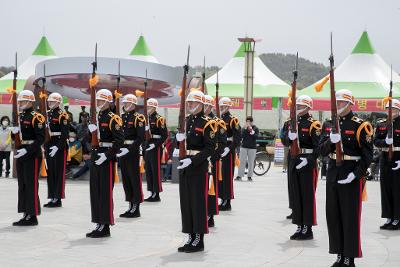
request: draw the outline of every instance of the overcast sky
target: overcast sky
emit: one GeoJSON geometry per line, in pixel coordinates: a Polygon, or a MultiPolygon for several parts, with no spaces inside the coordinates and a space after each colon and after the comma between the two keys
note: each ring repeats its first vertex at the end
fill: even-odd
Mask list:
{"type": "Polygon", "coordinates": [[[30,55],[44,31],[58,56],[72,56],[91,55],[95,42],[99,42],[99,56],[108,56],[123,57],[129,53],[140,34],[144,34],[153,53],[161,63],[172,65],[182,65],[185,61],[187,45],[191,45],[191,65],[202,65],[202,57],[206,56],[207,65],[223,65],[231,58],[238,46],[237,38],[246,35],[262,39],[256,48],[258,53],[272,52],[293,53],[299,51],[300,56],[328,65],[330,31],[334,32],[334,49],[337,65],[351,52],[363,30],[367,29],[374,46],[387,63],[391,63],[400,72],[400,0],[274,0],[240,0],[179,0],[44,0],[0,0],[0,15],[2,27],[2,36],[0,43],[0,65],[13,65],[13,55],[17,50],[22,61],[30,55]]]}

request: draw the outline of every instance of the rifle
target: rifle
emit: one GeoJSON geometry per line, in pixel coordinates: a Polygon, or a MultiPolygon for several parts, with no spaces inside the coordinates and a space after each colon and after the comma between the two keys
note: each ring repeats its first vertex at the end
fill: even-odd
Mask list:
{"type": "Polygon", "coordinates": [[[219,85],[218,70],[216,74],[217,76],[217,78],[215,86],[216,88],[215,103],[216,115],[219,119],[220,118],[220,114],[219,101],[219,85]]]}
{"type": "Polygon", "coordinates": [[[121,81],[120,74],[120,60],[118,63],[118,69],[117,84],[116,88],[114,92],[115,106],[116,114],[119,115],[120,115],[120,99],[121,93],[119,92],[120,86],[120,79],[121,81]]]}
{"type": "MultiPolygon", "coordinates": [[[[330,64],[330,71],[329,75],[330,83],[330,89],[331,105],[332,127],[332,133],[336,134],[340,134],[340,129],[338,117],[337,112],[337,107],[336,96],[334,78],[334,60],[333,51],[332,32],[331,34],[330,40],[331,48],[331,53],[329,58],[330,64]]],[[[342,143],[340,140],[336,145],[336,166],[340,166],[342,163],[343,151],[342,147],[342,143]]]]}
{"type": "Polygon", "coordinates": [[[48,96],[47,97],[46,88],[46,67],[44,64],[43,69],[43,77],[40,78],[34,82],[35,87],[39,87],[40,89],[39,93],[40,103],[40,111],[45,118],[46,124],[47,124],[45,128],[45,139],[44,143],[46,143],[50,141],[50,134],[48,118],[47,113],[47,105],[46,101],[48,96]],[[40,84],[38,83],[41,82],[40,84]]]}
{"type": "MultiPolygon", "coordinates": [[[[17,66],[17,52],[15,55],[15,68],[13,71],[13,79],[12,98],[12,123],[13,127],[19,127],[19,117],[17,101],[17,77],[18,73],[17,66]]],[[[21,128],[19,132],[19,133],[14,135],[15,148],[18,149],[21,145],[21,128]]]]}
{"type": "Polygon", "coordinates": [[[205,56],[203,59],[203,66],[202,79],[201,88],[201,92],[205,93],[205,78],[206,74],[205,71],[206,73],[205,60],[205,56]]]}
{"type": "MultiPolygon", "coordinates": [[[[388,138],[393,138],[393,124],[392,105],[392,89],[393,85],[392,76],[392,65],[391,68],[391,78],[390,82],[389,101],[388,118],[387,122],[388,136],[388,138]]],[[[389,161],[391,161],[393,157],[393,145],[389,145],[388,156],[389,161]]]]}
{"type": "MultiPolygon", "coordinates": [[[[183,67],[184,72],[183,75],[181,93],[180,98],[181,96],[180,105],[179,117],[178,128],[178,132],[184,134],[185,134],[185,99],[186,95],[187,77],[189,70],[189,63],[190,49],[190,45],[188,48],[187,57],[187,61],[185,65],[183,67]]],[[[181,141],[180,143],[179,141],[179,159],[182,159],[186,157],[186,150],[185,141],[181,141]]]]}
{"type": "MultiPolygon", "coordinates": [[[[143,102],[143,110],[145,118],[145,128],[148,128],[149,124],[149,119],[147,111],[147,86],[148,82],[147,77],[147,69],[146,69],[144,85],[143,102]]],[[[146,130],[145,131],[145,140],[148,141],[152,138],[151,137],[150,130],[148,129],[146,130]]]]}
{"type": "MultiPolygon", "coordinates": [[[[291,96],[290,117],[290,131],[293,133],[297,133],[298,129],[297,120],[296,99],[297,82],[298,72],[298,52],[296,55],[296,60],[295,67],[293,71],[293,79],[291,92],[291,96]]],[[[290,149],[290,153],[292,158],[294,158],[299,155],[299,144],[298,139],[296,139],[291,142],[290,149]]]]}
{"type": "MultiPolygon", "coordinates": [[[[96,102],[96,89],[95,87],[97,83],[97,77],[96,73],[97,67],[97,44],[96,42],[95,49],[95,54],[94,61],[91,63],[92,67],[92,71],[91,78],[89,82],[90,98],[90,107],[91,123],[97,125],[97,121],[96,102]]],[[[98,128],[96,131],[92,132],[91,137],[91,144],[92,148],[98,148],[99,144],[98,135],[98,128]]]]}

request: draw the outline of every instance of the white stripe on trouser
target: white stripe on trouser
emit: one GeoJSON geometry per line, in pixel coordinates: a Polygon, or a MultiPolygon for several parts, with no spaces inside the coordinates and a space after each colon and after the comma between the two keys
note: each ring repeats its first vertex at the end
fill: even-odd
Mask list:
{"type": "Polygon", "coordinates": [[[243,177],[244,175],[246,164],[247,161],[248,163],[248,172],[247,176],[250,177],[252,177],[253,176],[254,164],[256,153],[257,152],[256,149],[252,149],[246,148],[241,147],[240,150],[239,158],[240,160],[240,164],[238,172],[238,176],[243,177]]]}

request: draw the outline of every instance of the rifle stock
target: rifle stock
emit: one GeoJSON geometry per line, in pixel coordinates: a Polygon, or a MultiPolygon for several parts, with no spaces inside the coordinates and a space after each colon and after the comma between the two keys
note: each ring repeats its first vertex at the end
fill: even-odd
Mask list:
{"type": "MultiPolygon", "coordinates": [[[[89,82],[90,98],[90,106],[91,124],[97,125],[97,121],[96,100],[96,89],[95,82],[89,82]]],[[[95,58],[93,62],[90,64],[92,64],[92,68],[91,81],[93,81],[96,79],[97,61],[97,44],[96,42],[95,51],[95,58]]],[[[98,148],[99,146],[98,134],[98,130],[97,130],[91,133],[91,144],[92,148],[98,148]]]]}
{"type": "MultiPolygon", "coordinates": [[[[189,62],[190,50],[190,46],[188,47],[187,60],[186,65],[184,65],[183,70],[184,70],[182,82],[180,105],[179,118],[178,132],[184,134],[185,134],[185,102],[187,82],[187,77],[189,70],[189,62]]],[[[179,158],[182,159],[186,157],[186,143],[185,141],[181,141],[180,143],[179,141],[179,158]]]]}
{"type": "Polygon", "coordinates": [[[35,89],[36,87],[40,90],[39,92],[40,104],[39,106],[41,114],[45,117],[46,124],[45,131],[45,140],[44,142],[45,144],[50,141],[49,123],[48,121],[47,110],[47,105],[46,101],[47,101],[46,82],[46,69],[44,64],[44,69],[43,76],[34,82],[35,89]],[[39,82],[41,82],[40,86],[39,82]]]}
{"type": "Polygon", "coordinates": [[[146,70],[146,74],[144,84],[143,104],[143,111],[145,118],[145,128],[147,128],[149,129],[145,130],[145,140],[148,141],[151,139],[151,136],[149,128],[149,124],[149,119],[147,111],[147,87],[148,83],[147,76],[147,68],[146,70]]]}
{"type": "MultiPolygon", "coordinates": [[[[291,96],[290,117],[290,131],[293,133],[297,133],[298,129],[297,121],[296,100],[297,82],[298,70],[297,72],[298,62],[298,54],[297,52],[295,67],[293,71],[293,80],[291,88],[291,96]]],[[[290,149],[290,154],[292,158],[294,158],[299,155],[299,143],[297,138],[291,142],[290,149]]]]}
{"type": "MultiPolygon", "coordinates": [[[[388,138],[393,138],[393,124],[392,105],[392,89],[393,85],[392,76],[392,65],[391,68],[391,78],[390,83],[389,100],[388,117],[387,124],[388,134],[388,138]]],[[[388,156],[389,161],[391,161],[393,157],[393,144],[389,145],[388,156]]]]}
{"type": "Polygon", "coordinates": [[[216,87],[215,105],[216,112],[216,116],[219,118],[220,118],[220,114],[219,101],[219,83],[218,70],[217,73],[217,79],[215,87],[216,87]]]}
{"type": "MultiPolygon", "coordinates": [[[[17,65],[17,52],[15,55],[15,68],[13,71],[13,82],[12,101],[12,123],[13,127],[19,127],[19,117],[17,99],[17,78],[18,74],[17,65]]],[[[20,132],[14,135],[14,140],[15,148],[18,149],[21,145],[21,137],[20,132]]]]}

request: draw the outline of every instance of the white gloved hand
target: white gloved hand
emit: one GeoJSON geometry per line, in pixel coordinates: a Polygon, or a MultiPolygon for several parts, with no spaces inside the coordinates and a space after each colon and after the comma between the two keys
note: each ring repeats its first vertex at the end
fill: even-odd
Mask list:
{"type": "Polygon", "coordinates": [[[348,184],[352,182],[355,178],[355,176],[353,172],[352,172],[348,174],[347,178],[343,180],[339,180],[338,183],[341,184],[348,184]]]}
{"type": "Polygon", "coordinates": [[[88,128],[90,132],[91,133],[92,133],[98,129],[98,127],[94,124],[90,124],[89,123],[88,128]]]}
{"type": "Polygon", "coordinates": [[[186,139],[186,134],[184,133],[177,133],[176,135],[176,139],[179,143],[180,142],[186,139]]]}
{"type": "Polygon", "coordinates": [[[398,160],[394,162],[398,165],[396,167],[392,168],[392,170],[396,170],[400,169],[400,160],[398,160]]]}
{"type": "Polygon", "coordinates": [[[121,157],[129,153],[129,150],[126,148],[120,148],[120,152],[117,154],[116,155],[117,157],[121,157]]]}
{"type": "Polygon", "coordinates": [[[289,139],[293,141],[293,140],[297,139],[297,132],[293,132],[289,131],[288,135],[289,139]]]}
{"type": "Polygon", "coordinates": [[[332,133],[330,133],[330,139],[331,143],[335,144],[339,142],[341,139],[341,135],[337,133],[338,134],[332,133]]]}
{"type": "Polygon", "coordinates": [[[303,157],[300,157],[301,162],[296,166],[297,171],[298,170],[302,168],[308,164],[308,162],[307,158],[303,157]]]}
{"type": "Polygon", "coordinates": [[[149,151],[155,148],[155,144],[150,144],[148,148],[147,147],[146,151],[149,151]]]}
{"type": "Polygon", "coordinates": [[[54,146],[50,147],[51,152],[50,150],[49,155],[51,157],[54,157],[58,150],[58,147],[57,146],[54,146]]]}
{"type": "Polygon", "coordinates": [[[189,158],[185,158],[185,159],[180,160],[181,165],[177,167],[178,170],[183,169],[189,166],[192,162],[193,161],[189,158]]]}
{"type": "Polygon", "coordinates": [[[393,138],[388,138],[390,137],[386,136],[385,141],[387,145],[392,145],[393,143],[393,138]]]}
{"type": "Polygon", "coordinates": [[[15,134],[19,133],[20,129],[19,127],[12,127],[11,130],[13,134],[15,134]]]}
{"type": "Polygon", "coordinates": [[[179,157],[179,149],[176,149],[176,147],[173,151],[173,157],[179,157]]]}
{"type": "Polygon", "coordinates": [[[145,131],[148,131],[150,129],[149,125],[146,125],[145,127],[145,131]]]}
{"type": "Polygon", "coordinates": [[[16,152],[18,153],[13,157],[17,159],[25,155],[26,153],[27,155],[27,150],[24,148],[20,149],[19,148],[16,152]]]}
{"type": "Polygon", "coordinates": [[[95,162],[96,165],[100,165],[105,161],[107,160],[107,156],[106,158],[105,153],[99,153],[98,155],[99,157],[95,162]]]}
{"type": "Polygon", "coordinates": [[[225,146],[224,151],[221,155],[221,157],[225,157],[230,151],[230,150],[227,146],[226,148],[225,146]]]}
{"type": "Polygon", "coordinates": [[[254,135],[255,133],[255,131],[253,130],[251,130],[250,135],[254,135]]]}

